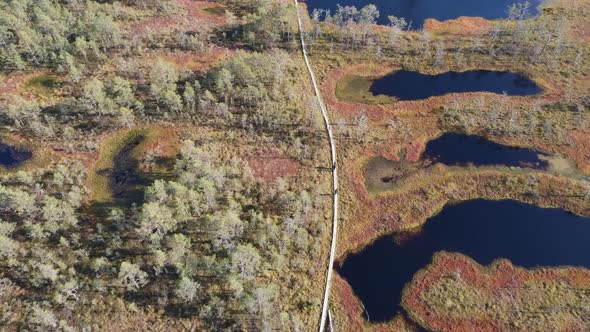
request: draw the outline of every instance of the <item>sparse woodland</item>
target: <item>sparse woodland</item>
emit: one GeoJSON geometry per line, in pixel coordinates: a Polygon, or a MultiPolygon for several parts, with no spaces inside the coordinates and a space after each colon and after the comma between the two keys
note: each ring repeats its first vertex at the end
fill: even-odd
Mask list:
{"type": "MultiPolygon", "coordinates": [[[[317,329],[330,241],[331,214],[330,155],[322,121],[301,54],[293,0],[115,0],[4,0],[0,2],[0,140],[31,150],[33,157],[15,169],[0,168],[0,331],[135,331],[152,330],[191,331],[308,331],[317,329]]],[[[501,140],[560,150],[577,161],[590,158],[580,147],[587,136],[590,102],[588,87],[589,45],[568,35],[572,26],[587,24],[588,6],[552,7],[536,18],[525,5],[510,6],[507,19],[487,23],[489,30],[482,34],[430,29],[410,30],[406,19],[390,16],[388,28],[375,26],[380,9],[371,5],[362,8],[340,7],[336,12],[316,11],[304,22],[306,43],[318,76],[328,86],[333,70],[358,63],[426,72],[458,71],[482,67],[515,70],[540,78],[552,89],[549,97],[515,104],[506,96],[481,96],[431,104],[427,115],[397,114],[384,108],[353,104],[350,110],[335,109],[330,96],[326,98],[345,170],[343,192],[345,226],[356,231],[364,226],[357,214],[373,215],[358,206],[371,201],[358,186],[362,161],[391,147],[409,146],[443,130],[482,133],[501,140]]],[[[421,204],[431,197],[439,206],[449,192],[460,198],[457,187],[440,180],[430,194],[419,188],[405,196],[415,203],[387,208],[422,216],[429,211],[421,204]]],[[[358,244],[344,235],[340,255],[358,244]]]]}
{"type": "Polygon", "coordinates": [[[35,80],[2,94],[0,113],[4,135],[33,150],[34,158],[20,170],[5,170],[1,180],[0,243],[0,330],[74,331],[111,329],[133,331],[156,327],[177,330],[306,330],[317,321],[322,281],[324,259],[327,220],[322,192],[329,188],[321,173],[326,159],[321,128],[294,40],[294,6],[266,1],[220,1],[216,3],[185,1],[14,1],[0,3],[0,68],[4,79],[35,74],[35,80]],[[296,173],[266,179],[250,166],[249,160],[268,153],[296,166],[296,173]],[[170,54],[184,54],[199,59],[221,47],[228,53],[218,61],[209,61],[202,70],[189,70],[165,57],[170,54]],[[51,157],[42,153],[51,149],[51,157]]]}

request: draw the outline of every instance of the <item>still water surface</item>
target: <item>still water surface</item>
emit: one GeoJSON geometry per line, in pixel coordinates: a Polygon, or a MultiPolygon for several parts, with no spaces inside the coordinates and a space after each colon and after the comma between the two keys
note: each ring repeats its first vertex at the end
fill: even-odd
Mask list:
{"type": "MultiPolygon", "coordinates": [[[[408,22],[412,22],[412,28],[418,29],[422,27],[425,19],[432,18],[442,21],[455,18],[462,16],[474,16],[492,19],[507,18],[507,7],[516,2],[524,2],[516,0],[306,0],[310,14],[316,9],[330,9],[332,14],[335,12],[337,4],[344,6],[355,6],[359,9],[369,4],[375,4],[380,11],[379,24],[389,24],[387,16],[392,15],[405,18],[408,22]]],[[[538,7],[542,1],[538,0],[528,0],[532,4],[530,12],[533,15],[538,14],[538,7]]]]}
{"type": "Polygon", "coordinates": [[[462,72],[448,72],[435,75],[431,75],[410,71],[400,70],[378,79],[374,80],[369,91],[374,95],[383,95],[395,97],[399,100],[416,100],[453,93],[480,92],[487,92],[499,94],[506,94],[512,96],[529,96],[538,94],[543,91],[535,82],[517,73],[477,70],[462,72]]]}
{"type": "Polygon", "coordinates": [[[380,322],[392,319],[397,313],[401,313],[400,299],[405,284],[410,281],[417,271],[427,266],[435,253],[443,250],[465,254],[480,263],[486,265],[499,258],[506,258],[516,265],[528,268],[539,266],[557,266],[566,265],[590,268],[590,218],[577,216],[560,209],[541,208],[537,206],[509,200],[498,201],[484,200],[472,200],[453,205],[448,205],[437,215],[428,220],[420,233],[414,235],[406,234],[396,234],[397,239],[405,237],[405,241],[394,241],[394,236],[385,236],[379,239],[358,253],[348,256],[341,266],[337,266],[338,272],[348,281],[354,292],[362,301],[372,322],[380,322]]]}

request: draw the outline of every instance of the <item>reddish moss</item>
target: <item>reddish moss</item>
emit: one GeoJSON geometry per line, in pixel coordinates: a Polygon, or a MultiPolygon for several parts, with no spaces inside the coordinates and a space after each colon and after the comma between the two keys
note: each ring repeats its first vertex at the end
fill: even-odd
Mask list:
{"type": "Polygon", "coordinates": [[[257,155],[250,157],[247,162],[255,177],[267,181],[272,181],[282,177],[290,177],[296,175],[299,167],[299,163],[291,158],[275,153],[262,153],[257,155]]]}
{"type": "Polygon", "coordinates": [[[468,35],[483,35],[490,32],[493,27],[493,22],[489,20],[479,17],[458,17],[460,18],[447,20],[442,22],[435,19],[427,19],[424,24],[424,29],[431,33],[438,34],[461,36],[468,35]]]}
{"type": "Polygon", "coordinates": [[[527,326],[532,329],[549,330],[566,330],[574,326],[588,326],[580,316],[571,315],[568,307],[576,304],[571,302],[586,303],[590,286],[590,270],[579,268],[546,268],[531,270],[514,267],[508,260],[499,260],[487,267],[483,267],[471,259],[459,254],[440,253],[435,256],[432,264],[417,274],[411,284],[405,289],[402,301],[404,307],[413,319],[432,329],[440,331],[499,331],[521,329],[527,326]],[[563,302],[569,305],[554,308],[535,318],[535,328],[527,324],[528,318],[525,313],[535,308],[542,311],[547,306],[563,302]]]}
{"type": "Polygon", "coordinates": [[[168,62],[174,63],[179,69],[188,70],[195,72],[211,68],[219,64],[224,60],[229,58],[233,55],[234,51],[228,49],[223,47],[215,47],[198,53],[188,51],[186,52],[176,52],[162,56],[163,59],[168,62]]]}
{"type": "Polygon", "coordinates": [[[420,140],[415,140],[407,145],[406,152],[406,160],[410,161],[411,162],[416,162],[420,159],[421,155],[424,150],[425,146],[424,142],[420,140]]]}
{"type": "Polygon", "coordinates": [[[178,13],[173,15],[152,17],[144,19],[137,23],[130,26],[129,33],[132,37],[144,36],[149,32],[154,31],[160,34],[173,31],[175,29],[179,29],[183,31],[200,31],[225,25],[226,21],[225,15],[217,15],[206,10],[208,8],[214,8],[221,7],[221,5],[213,2],[207,1],[179,0],[174,0],[178,8],[178,13]]]}

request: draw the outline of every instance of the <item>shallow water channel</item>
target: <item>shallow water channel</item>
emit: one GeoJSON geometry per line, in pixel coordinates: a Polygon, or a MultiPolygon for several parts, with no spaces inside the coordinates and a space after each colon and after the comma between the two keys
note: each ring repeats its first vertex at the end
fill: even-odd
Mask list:
{"type": "MultiPolygon", "coordinates": [[[[517,0],[306,0],[310,14],[315,9],[330,9],[331,13],[334,13],[338,4],[345,6],[355,6],[359,9],[369,4],[375,4],[380,11],[379,24],[388,24],[388,16],[392,15],[405,18],[408,22],[412,22],[411,28],[418,29],[422,27],[426,19],[430,18],[434,18],[440,21],[456,18],[462,16],[476,16],[490,19],[507,18],[507,7],[516,2],[521,2],[517,0]]],[[[528,0],[532,5],[530,11],[533,15],[539,13],[537,8],[541,1],[539,0],[528,0]]]]}
{"type": "Polygon", "coordinates": [[[434,253],[441,251],[456,252],[464,254],[485,265],[499,258],[506,258],[516,265],[528,268],[539,266],[559,266],[566,265],[590,268],[590,242],[588,238],[590,231],[590,218],[577,216],[560,209],[543,208],[532,205],[509,200],[498,201],[482,200],[472,200],[453,205],[448,205],[438,214],[428,220],[419,233],[415,234],[403,233],[382,237],[358,253],[349,255],[336,269],[345,278],[364,305],[371,322],[380,322],[390,320],[398,313],[402,313],[400,302],[402,291],[406,283],[410,281],[415,273],[430,263],[434,253]]]}
{"type": "Polygon", "coordinates": [[[440,96],[451,93],[482,92],[487,92],[499,94],[506,94],[512,96],[529,96],[541,93],[542,89],[533,81],[517,73],[482,70],[477,70],[461,72],[447,72],[435,75],[422,74],[418,72],[401,70],[373,81],[369,90],[374,96],[382,95],[394,97],[399,100],[418,100],[436,96],[440,96]]]}
{"type": "Polygon", "coordinates": [[[18,166],[25,161],[30,159],[32,156],[32,152],[27,150],[18,148],[4,143],[0,143],[0,165],[9,168],[13,168],[18,166]]]}

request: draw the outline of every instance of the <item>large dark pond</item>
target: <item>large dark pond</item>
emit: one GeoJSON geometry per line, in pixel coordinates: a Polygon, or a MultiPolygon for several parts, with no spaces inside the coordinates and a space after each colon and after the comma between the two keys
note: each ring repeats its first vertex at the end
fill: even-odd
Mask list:
{"type": "Polygon", "coordinates": [[[438,138],[428,142],[422,157],[433,162],[439,162],[449,166],[472,164],[476,166],[495,165],[502,165],[526,168],[531,168],[544,170],[549,167],[548,162],[540,157],[549,155],[534,149],[508,146],[493,142],[481,136],[473,135],[466,135],[455,133],[446,133],[438,138]]]}
{"type": "Polygon", "coordinates": [[[430,75],[417,72],[401,70],[375,80],[370,87],[370,92],[374,95],[384,95],[394,97],[400,100],[416,100],[453,93],[480,92],[487,92],[499,94],[505,93],[511,96],[527,96],[539,94],[542,90],[536,83],[517,73],[478,70],[462,72],[448,72],[436,75],[430,75]]]}
{"type": "Polygon", "coordinates": [[[25,161],[32,157],[32,152],[27,150],[21,149],[4,143],[0,143],[0,165],[9,168],[13,168],[18,166],[25,161]]]}
{"type": "MultiPolygon", "coordinates": [[[[477,16],[489,19],[507,18],[507,7],[516,2],[522,2],[517,0],[304,0],[308,5],[310,13],[315,9],[330,9],[332,14],[335,12],[337,3],[343,6],[355,6],[359,9],[369,4],[375,4],[380,11],[379,24],[389,24],[387,16],[392,15],[399,17],[404,17],[408,22],[412,22],[411,27],[417,29],[422,27],[425,20],[429,18],[434,18],[440,21],[456,18],[462,16],[477,16]]],[[[532,4],[530,14],[538,14],[536,7],[542,2],[539,0],[528,0],[532,4]]]]}
{"type": "Polygon", "coordinates": [[[459,252],[472,258],[481,264],[488,264],[498,258],[507,258],[516,265],[524,267],[569,265],[590,268],[590,218],[577,216],[560,209],[550,209],[508,200],[501,201],[474,200],[446,206],[441,213],[429,219],[419,234],[405,236],[399,235],[405,240],[396,242],[392,236],[382,237],[359,253],[351,255],[336,269],[348,282],[357,296],[361,299],[372,322],[386,321],[394,317],[396,313],[401,312],[400,301],[402,290],[406,283],[410,281],[415,273],[431,262],[433,254],[439,251],[459,252]]]}

